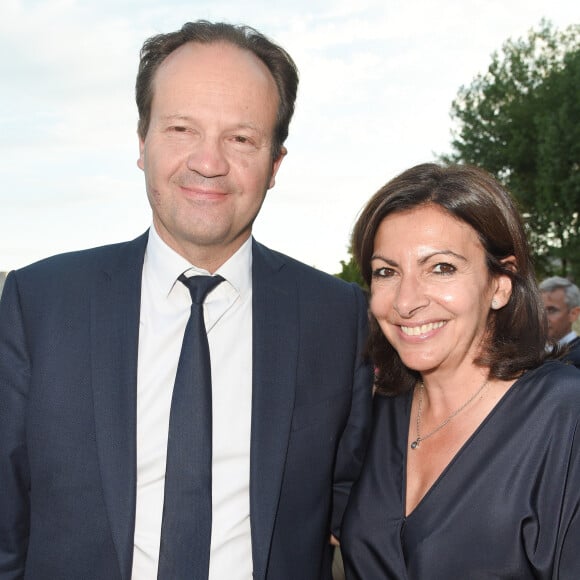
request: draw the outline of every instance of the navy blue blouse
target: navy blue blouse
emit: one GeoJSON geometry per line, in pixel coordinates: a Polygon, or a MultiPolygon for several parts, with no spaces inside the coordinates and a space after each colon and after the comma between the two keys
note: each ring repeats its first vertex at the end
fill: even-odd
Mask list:
{"type": "Polygon", "coordinates": [[[361,476],[353,488],[342,527],[341,544],[347,580],[409,579],[414,580],[541,579],[580,580],[580,370],[551,360],[517,380],[457,454],[409,516],[405,517],[405,484],[409,421],[412,393],[394,397],[375,396],[373,433],[361,476]]]}

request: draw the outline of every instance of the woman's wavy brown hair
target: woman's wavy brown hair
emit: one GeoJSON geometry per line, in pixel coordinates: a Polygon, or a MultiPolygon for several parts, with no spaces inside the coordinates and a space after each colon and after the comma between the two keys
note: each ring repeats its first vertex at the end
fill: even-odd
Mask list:
{"type": "MultiPolygon", "coordinates": [[[[381,223],[388,215],[429,204],[437,205],[453,217],[471,226],[477,234],[485,251],[489,276],[508,275],[512,283],[512,293],[507,305],[500,309],[490,311],[488,319],[488,339],[475,363],[483,367],[489,367],[489,377],[509,380],[517,377],[525,370],[539,365],[545,357],[546,327],[542,302],[536,283],[530,251],[521,217],[512,198],[495,178],[479,168],[462,165],[441,166],[436,164],[422,164],[405,171],[382,187],[369,201],[362,211],[354,227],[352,244],[354,256],[366,283],[371,287],[371,261],[376,233],[381,223]],[[511,256],[515,257],[516,269],[501,261],[511,256]]],[[[376,388],[384,394],[398,394],[411,389],[419,377],[418,373],[406,367],[395,350],[386,339],[375,319],[371,315],[368,353],[376,369],[376,388]]]]}

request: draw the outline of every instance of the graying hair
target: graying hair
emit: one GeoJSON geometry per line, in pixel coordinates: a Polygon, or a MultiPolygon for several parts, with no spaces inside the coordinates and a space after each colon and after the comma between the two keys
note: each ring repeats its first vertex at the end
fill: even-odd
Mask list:
{"type": "Polygon", "coordinates": [[[540,292],[551,292],[559,289],[563,289],[565,294],[565,302],[569,309],[570,309],[580,306],[580,289],[573,283],[569,280],[565,278],[557,276],[554,276],[546,279],[540,283],[539,288],[540,292]]]}

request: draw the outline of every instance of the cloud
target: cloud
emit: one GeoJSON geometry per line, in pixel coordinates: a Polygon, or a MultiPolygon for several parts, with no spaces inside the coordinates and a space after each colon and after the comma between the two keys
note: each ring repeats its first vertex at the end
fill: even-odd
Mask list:
{"type": "Polygon", "coordinates": [[[579,20],[580,9],[574,0],[565,0],[547,7],[543,0],[467,0],[463,2],[420,0],[330,0],[283,2],[268,0],[229,1],[219,0],[49,0],[2,0],[0,7],[0,73],[4,83],[0,98],[0,172],[3,186],[0,192],[0,270],[17,266],[49,253],[132,237],[144,229],[150,220],[140,171],[136,168],[137,142],[135,131],[137,117],[133,93],[139,50],[145,37],[177,28],[185,21],[201,18],[251,24],[282,44],[294,57],[301,71],[301,87],[288,145],[289,152],[257,223],[255,232],[261,241],[333,273],[345,257],[351,226],[364,201],[389,178],[412,164],[432,159],[434,152],[445,152],[450,145],[450,105],[459,88],[488,66],[491,55],[507,38],[521,36],[545,16],[561,27],[579,20]]]}

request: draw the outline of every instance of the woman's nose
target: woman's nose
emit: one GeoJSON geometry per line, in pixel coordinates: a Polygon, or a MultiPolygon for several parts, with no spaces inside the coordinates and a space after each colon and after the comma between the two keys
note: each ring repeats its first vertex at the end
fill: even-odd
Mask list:
{"type": "Polygon", "coordinates": [[[399,283],[394,303],[394,308],[399,315],[403,318],[410,318],[421,308],[428,304],[428,300],[422,283],[416,277],[408,276],[402,276],[399,283]]]}

